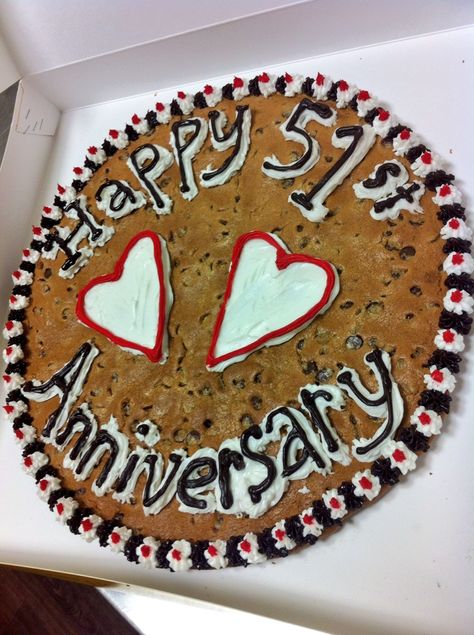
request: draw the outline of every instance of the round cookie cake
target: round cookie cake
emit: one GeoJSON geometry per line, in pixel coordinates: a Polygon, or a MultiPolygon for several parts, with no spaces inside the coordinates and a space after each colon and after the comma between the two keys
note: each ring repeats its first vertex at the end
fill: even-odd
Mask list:
{"type": "Polygon", "coordinates": [[[415,467],[448,412],[473,307],[471,239],[460,194],[441,159],[367,91],[323,75],[274,77],[265,72],[249,81],[238,77],[222,88],[207,85],[196,96],[179,92],[171,104],[158,103],[142,117],[135,114],[122,131],[112,129],[102,143],[88,148],[83,166],[74,167],[72,185],[60,186],[53,204],[46,206],[14,278],[5,338],[6,411],[23,451],[23,468],[35,478],[39,496],[72,532],[123,554],[130,561],[172,570],[211,569],[262,562],[311,543],[387,490],[415,467]]]}

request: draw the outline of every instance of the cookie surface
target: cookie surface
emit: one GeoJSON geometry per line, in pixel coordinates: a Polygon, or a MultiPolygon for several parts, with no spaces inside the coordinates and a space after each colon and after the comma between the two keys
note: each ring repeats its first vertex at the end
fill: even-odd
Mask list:
{"type": "MultiPolygon", "coordinates": [[[[217,88],[191,97],[178,95],[170,110],[160,104],[143,119],[135,116],[124,132],[112,131],[101,150],[89,149],[85,165],[70,188],[61,188],[53,208],[45,208],[42,225],[22,263],[10,303],[6,382],[12,388],[6,408],[24,448],[24,463],[58,517],[74,531],[125,553],[129,559],[175,569],[243,564],[282,554],[316,537],[414,468],[417,454],[427,449],[429,437],[441,429],[440,415],[447,411],[472,310],[468,230],[458,192],[438,158],[365,91],[325,78],[270,78],[264,74],[248,83],[241,79],[224,88],[222,102],[217,88]],[[319,310],[286,341],[258,349],[217,372],[205,366],[229,279],[233,250],[240,237],[255,231],[282,242],[288,252],[327,262],[337,271],[338,291],[325,312],[319,310]],[[169,279],[173,297],[161,329],[169,338],[168,356],[162,365],[121,345],[77,319],[77,296],[92,282],[110,274],[130,244],[145,230],[159,236],[169,256],[169,279]],[[224,164],[235,150],[218,151],[210,142],[238,123],[242,105],[250,115],[249,143],[240,165],[225,183],[203,188],[198,176],[224,164]],[[226,114],[228,125],[199,136],[213,109],[226,114]],[[160,489],[160,463],[166,492],[147,505],[143,503],[160,489]],[[74,362],[88,368],[80,382],[73,377],[74,362]],[[80,243],[65,233],[88,225],[80,243]],[[186,156],[186,142],[191,136],[196,145],[195,157],[186,156]],[[144,145],[160,148],[160,157],[144,153],[144,145]],[[324,199],[318,194],[341,177],[324,199]],[[188,137],[172,132],[178,121],[188,137]],[[286,165],[284,180],[274,173],[286,165]],[[150,168],[154,156],[161,175],[150,168]],[[292,139],[291,122],[300,129],[292,139]]],[[[268,303],[269,317],[301,299],[293,282],[279,304],[268,303]]],[[[167,295],[164,282],[156,296],[167,295]]]]}

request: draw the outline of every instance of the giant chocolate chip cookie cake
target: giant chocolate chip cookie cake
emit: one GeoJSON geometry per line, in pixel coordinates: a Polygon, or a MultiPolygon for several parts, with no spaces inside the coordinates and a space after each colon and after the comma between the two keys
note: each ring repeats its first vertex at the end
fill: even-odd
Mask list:
{"type": "Polygon", "coordinates": [[[59,187],[53,204],[46,207],[13,280],[5,348],[6,411],[23,451],[23,466],[57,519],[85,539],[124,554],[128,560],[175,571],[245,565],[288,554],[375,499],[415,467],[448,412],[473,307],[471,239],[460,194],[441,159],[367,91],[321,74],[309,77],[262,74],[248,81],[238,77],[221,89],[208,85],[194,96],[180,91],[170,105],[157,103],[142,117],[134,115],[122,131],[111,129],[102,143],[88,148],[83,167],[74,167],[72,185],[59,187]]]}

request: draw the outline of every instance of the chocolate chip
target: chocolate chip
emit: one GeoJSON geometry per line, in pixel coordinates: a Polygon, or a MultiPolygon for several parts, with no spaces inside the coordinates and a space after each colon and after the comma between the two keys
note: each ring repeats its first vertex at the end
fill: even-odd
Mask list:
{"type": "Polygon", "coordinates": [[[244,389],[245,387],[245,380],[242,378],[238,378],[240,379],[233,379],[232,382],[236,387],[240,389],[244,389]]]}
{"type": "Polygon", "coordinates": [[[400,250],[399,255],[401,259],[406,260],[412,257],[416,254],[416,251],[414,247],[410,246],[405,246],[407,247],[404,247],[400,250]]]}
{"type": "Polygon", "coordinates": [[[351,308],[354,304],[354,302],[349,300],[347,300],[347,301],[341,304],[339,308],[343,310],[345,310],[351,308]]]}
{"type": "Polygon", "coordinates": [[[296,227],[296,231],[300,233],[300,231],[301,233],[304,229],[303,225],[297,225],[296,227]]]}
{"type": "Polygon", "coordinates": [[[254,375],[253,380],[254,383],[261,383],[262,379],[261,378],[261,372],[259,372],[254,375]]]}
{"type": "Polygon", "coordinates": [[[190,445],[195,445],[199,443],[201,439],[201,435],[199,431],[195,430],[192,430],[187,434],[186,438],[186,442],[190,445]]]}
{"type": "Polygon", "coordinates": [[[413,319],[414,315],[413,313],[409,313],[405,314],[405,320],[409,320],[413,319]]]}
{"type": "Polygon", "coordinates": [[[318,370],[317,364],[314,360],[310,360],[310,361],[303,364],[302,366],[303,374],[308,375],[312,373],[316,373],[318,370]]]}
{"type": "Polygon", "coordinates": [[[310,241],[309,237],[303,237],[299,244],[299,248],[302,249],[306,248],[310,241]]]}
{"type": "Polygon", "coordinates": [[[375,314],[381,313],[384,309],[384,305],[382,302],[374,301],[372,302],[371,302],[366,306],[366,310],[370,313],[375,314]]]}
{"type": "Polygon", "coordinates": [[[246,413],[240,418],[240,422],[244,428],[248,428],[253,425],[254,425],[254,420],[251,415],[246,413]]]}
{"type": "Polygon", "coordinates": [[[407,269],[394,269],[391,271],[391,275],[393,279],[400,279],[407,271],[407,269]]]}
{"type": "Polygon", "coordinates": [[[353,350],[355,350],[361,348],[363,344],[363,339],[361,336],[357,335],[352,335],[347,338],[345,343],[347,348],[353,350]]]}
{"type": "Polygon", "coordinates": [[[420,287],[416,286],[412,286],[410,289],[410,293],[411,293],[417,297],[422,295],[422,291],[420,287]]]}
{"type": "Polygon", "coordinates": [[[128,417],[130,414],[130,409],[131,411],[130,405],[130,401],[128,400],[123,400],[121,404],[121,411],[123,416],[128,417]]]}
{"type": "Polygon", "coordinates": [[[322,368],[317,374],[317,380],[320,382],[325,382],[329,380],[332,376],[333,374],[333,370],[329,368],[322,368]]]}
{"type": "Polygon", "coordinates": [[[186,437],[186,430],[182,429],[178,429],[174,431],[173,435],[173,439],[178,442],[183,442],[186,437]]]}
{"type": "Polygon", "coordinates": [[[258,396],[252,396],[250,400],[252,407],[256,410],[260,410],[262,406],[262,399],[258,396]]]}
{"type": "Polygon", "coordinates": [[[305,342],[305,340],[303,339],[301,339],[297,342],[296,349],[299,351],[303,350],[305,342]]]}
{"type": "Polygon", "coordinates": [[[47,267],[49,268],[45,268],[44,271],[43,276],[44,274],[44,278],[49,279],[51,277],[52,273],[52,272],[51,268],[47,267]]]}
{"type": "Polygon", "coordinates": [[[212,420],[210,419],[205,419],[203,423],[203,426],[207,429],[211,428],[212,426],[212,420]]]}

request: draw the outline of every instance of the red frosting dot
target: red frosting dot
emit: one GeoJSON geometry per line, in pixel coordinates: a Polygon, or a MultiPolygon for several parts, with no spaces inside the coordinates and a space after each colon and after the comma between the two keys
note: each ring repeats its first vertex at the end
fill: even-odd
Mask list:
{"type": "Polygon", "coordinates": [[[439,193],[439,195],[443,197],[447,196],[451,194],[451,189],[449,185],[445,184],[440,188],[439,193]]]}
{"type": "Polygon", "coordinates": [[[80,167],[74,167],[73,169],[73,173],[77,175],[81,175],[83,173],[83,169],[80,167]]]}
{"type": "Polygon", "coordinates": [[[263,83],[267,83],[271,80],[266,72],[263,72],[258,78],[259,82],[263,83]]]}
{"type": "Polygon", "coordinates": [[[140,548],[141,553],[144,558],[148,558],[150,556],[151,552],[151,547],[147,545],[142,545],[140,548]]]}
{"type": "Polygon", "coordinates": [[[182,100],[186,98],[186,93],[185,95],[184,91],[178,91],[177,95],[179,99],[180,99],[182,100]]]}
{"type": "Polygon", "coordinates": [[[463,297],[462,291],[458,289],[457,289],[453,291],[452,292],[450,296],[451,301],[457,303],[462,301],[463,297]]]}
{"type": "Polygon", "coordinates": [[[141,121],[140,117],[136,114],[135,113],[132,117],[132,122],[134,125],[138,125],[141,121]]]}
{"type": "Polygon", "coordinates": [[[373,483],[365,476],[364,476],[359,480],[359,484],[362,488],[363,489],[368,490],[372,489],[373,485],[373,483]]]}
{"type": "Polygon", "coordinates": [[[36,235],[38,236],[42,235],[42,231],[41,227],[33,226],[32,230],[34,235],[36,235]]]}
{"type": "Polygon", "coordinates": [[[293,78],[289,73],[285,73],[284,78],[286,83],[289,83],[293,81],[293,78]]]}
{"type": "Polygon", "coordinates": [[[41,491],[45,491],[46,490],[48,486],[48,482],[46,479],[42,479],[39,483],[39,487],[41,491]]]}
{"type": "Polygon", "coordinates": [[[109,132],[109,136],[113,138],[113,139],[117,139],[119,135],[118,131],[114,129],[110,129],[109,132]]]}
{"type": "Polygon", "coordinates": [[[116,532],[115,531],[110,534],[110,540],[113,544],[117,544],[119,543],[121,539],[120,535],[116,532]]]}
{"type": "Polygon", "coordinates": [[[278,541],[282,541],[285,536],[286,536],[286,532],[285,531],[281,529],[277,529],[275,532],[275,536],[278,541]]]}
{"type": "Polygon", "coordinates": [[[6,322],[5,327],[7,330],[11,330],[13,327],[14,326],[12,321],[10,320],[6,322]]]}
{"type": "Polygon", "coordinates": [[[241,88],[245,85],[244,84],[243,80],[239,77],[234,77],[233,84],[234,88],[241,88]]]}
{"type": "Polygon", "coordinates": [[[418,417],[419,420],[422,425],[429,425],[431,422],[431,417],[425,412],[423,412],[419,414],[418,417]]]}
{"type": "Polygon", "coordinates": [[[323,85],[325,80],[325,76],[318,72],[317,76],[315,81],[318,86],[322,86],[323,85]]]}
{"type": "Polygon", "coordinates": [[[25,437],[24,436],[23,432],[19,429],[17,429],[16,431],[15,429],[15,434],[18,439],[21,440],[25,437]]]}
{"type": "Polygon", "coordinates": [[[463,254],[459,253],[454,253],[452,257],[452,263],[455,265],[460,265],[464,263],[464,258],[463,254]]]}
{"type": "Polygon", "coordinates": [[[212,557],[216,557],[218,554],[218,552],[215,546],[211,545],[210,544],[207,550],[210,556],[212,557]]]}
{"type": "Polygon", "coordinates": [[[211,85],[207,84],[206,84],[204,88],[204,94],[209,95],[213,93],[213,87],[211,85]]]}
{"type": "Polygon", "coordinates": [[[88,149],[89,154],[95,155],[98,152],[97,147],[93,146],[90,146],[88,149]]]}
{"type": "Polygon", "coordinates": [[[311,525],[314,524],[314,517],[309,514],[305,514],[303,517],[303,523],[307,525],[311,525]]]}
{"type": "Polygon", "coordinates": [[[182,555],[180,551],[176,549],[173,549],[171,553],[171,557],[175,560],[178,561],[180,561],[182,557],[182,555]]]}
{"type": "Polygon", "coordinates": [[[51,207],[45,206],[44,205],[43,210],[44,213],[49,215],[52,211],[51,207]]]}
{"type": "Polygon", "coordinates": [[[339,90],[344,91],[346,91],[349,87],[348,83],[344,80],[340,80],[338,84],[338,86],[339,90]]]}
{"type": "Polygon", "coordinates": [[[64,187],[59,184],[57,186],[57,190],[61,196],[62,195],[66,192],[64,191],[66,191],[64,187]]]}
{"type": "Polygon", "coordinates": [[[9,298],[10,302],[14,304],[15,302],[16,304],[17,299],[18,298],[14,295],[11,295],[9,298]]]}
{"type": "Polygon", "coordinates": [[[27,467],[31,467],[33,463],[31,457],[27,456],[24,460],[24,465],[27,467]]]}
{"type": "Polygon", "coordinates": [[[458,219],[456,218],[454,218],[450,220],[448,224],[450,228],[454,229],[458,229],[460,227],[460,223],[458,219]]]}
{"type": "Polygon", "coordinates": [[[8,405],[4,405],[3,408],[7,415],[13,413],[14,409],[14,407],[10,405],[6,404],[8,405]]]}
{"type": "Polygon", "coordinates": [[[29,257],[31,252],[30,251],[29,249],[24,249],[22,253],[23,253],[24,257],[27,258],[29,257]]]}
{"type": "Polygon", "coordinates": [[[431,378],[436,382],[440,383],[443,381],[444,377],[444,376],[443,372],[438,369],[437,369],[432,372],[431,373],[431,378]]]}
{"type": "Polygon", "coordinates": [[[332,497],[329,502],[330,507],[334,509],[339,509],[341,508],[341,504],[339,500],[334,497],[332,497]]]}
{"type": "Polygon", "coordinates": [[[451,331],[449,330],[445,330],[447,331],[444,331],[442,336],[444,341],[447,343],[451,343],[454,342],[455,338],[455,334],[451,331]]]}
{"type": "Polygon", "coordinates": [[[379,108],[378,111],[378,117],[380,121],[385,121],[389,118],[390,114],[390,113],[382,108],[379,108]]]}
{"type": "Polygon", "coordinates": [[[83,531],[87,532],[91,530],[93,527],[93,523],[89,520],[91,519],[85,518],[81,523],[81,524],[83,531]]]}
{"type": "Polygon", "coordinates": [[[164,111],[165,107],[163,103],[159,102],[157,102],[155,106],[156,110],[159,112],[160,112],[164,111]]]}
{"type": "Polygon", "coordinates": [[[241,550],[247,553],[250,553],[251,549],[252,549],[251,544],[246,540],[242,540],[240,544],[241,550]]]}
{"type": "Polygon", "coordinates": [[[9,346],[7,347],[6,347],[5,351],[8,357],[9,356],[10,356],[12,352],[12,348],[13,347],[9,346]]]}
{"type": "Polygon", "coordinates": [[[397,448],[393,453],[392,456],[396,463],[397,462],[403,462],[405,459],[406,461],[406,456],[404,452],[401,450],[397,448]]]}
{"type": "Polygon", "coordinates": [[[420,158],[421,158],[421,160],[424,164],[429,165],[432,163],[432,156],[430,152],[423,152],[420,158]]]}
{"type": "Polygon", "coordinates": [[[18,280],[19,278],[20,280],[21,274],[19,271],[14,271],[12,275],[13,275],[14,278],[18,280]]]}
{"type": "Polygon", "coordinates": [[[368,91],[366,90],[361,90],[358,95],[358,100],[362,101],[366,101],[370,99],[370,95],[368,91]]]}
{"type": "Polygon", "coordinates": [[[407,140],[410,138],[411,134],[411,132],[407,129],[405,129],[401,131],[399,136],[401,140],[407,140]]]}
{"type": "Polygon", "coordinates": [[[4,373],[3,378],[4,382],[9,383],[11,382],[11,377],[9,375],[5,374],[4,373]]]}
{"type": "Polygon", "coordinates": [[[62,515],[64,511],[64,507],[63,503],[58,503],[56,506],[56,510],[59,515],[62,515]]]}

